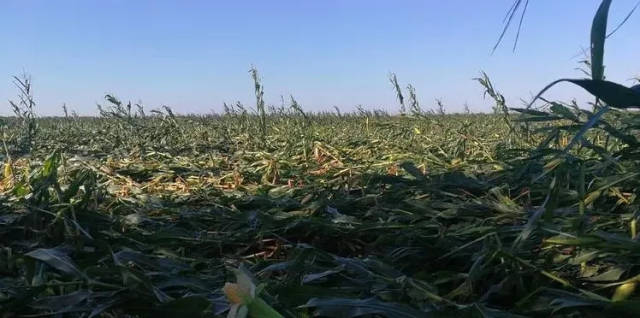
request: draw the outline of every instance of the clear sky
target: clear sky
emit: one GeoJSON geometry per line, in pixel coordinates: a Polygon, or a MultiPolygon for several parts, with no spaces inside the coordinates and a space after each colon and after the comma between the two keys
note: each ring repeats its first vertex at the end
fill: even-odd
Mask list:
{"type": "MultiPolygon", "coordinates": [[[[560,77],[581,76],[576,70],[581,50],[588,47],[589,25],[600,0],[531,0],[516,53],[511,52],[513,31],[494,55],[489,55],[502,27],[502,19],[513,0],[350,0],[214,1],[106,0],[100,1],[0,0],[0,100],[9,100],[17,95],[9,76],[26,71],[32,75],[39,113],[43,115],[60,114],[62,103],[81,114],[94,114],[105,93],[112,93],[124,100],[142,101],[148,109],[167,104],[180,113],[221,111],[223,102],[241,101],[251,107],[255,103],[248,69],[253,64],[262,72],[266,103],[280,105],[280,96],[294,95],[306,110],[330,109],[335,105],[346,111],[359,105],[397,111],[397,102],[386,75],[396,72],[402,85],[413,84],[424,108],[433,107],[435,98],[441,98],[449,111],[460,111],[466,101],[473,111],[489,111],[493,103],[482,98],[482,89],[471,79],[485,70],[512,106],[518,106],[550,81],[560,77]]],[[[640,74],[640,43],[637,36],[640,25],[640,15],[635,15],[608,43],[605,59],[608,78],[627,84],[633,83],[629,79],[640,74]]],[[[618,24],[637,0],[615,0],[609,22],[618,24]]],[[[578,90],[565,85],[552,90],[551,95],[565,99],[578,94],[578,90]]],[[[0,107],[0,113],[8,114],[8,107],[0,107]]]]}

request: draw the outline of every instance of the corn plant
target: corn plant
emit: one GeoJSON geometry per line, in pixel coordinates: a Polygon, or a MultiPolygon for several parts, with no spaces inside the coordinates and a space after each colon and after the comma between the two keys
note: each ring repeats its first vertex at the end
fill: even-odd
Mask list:
{"type": "Polygon", "coordinates": [[[260,131],[263,144],[267,143],[266,142],[267,132],[267,123],[264,99],[263,100],[264,92],[263,87],[259,76],[258,71],[254,66],[249,71],[253,80],[256,99],[256,107],[260,120],[260,131]]]}
{"type": "Polygon", "coordinates": [[[400,104],[400,114],[403,115],[406,113],[406,107],[404,101],[404,97],[402,93],[402,91],[398,82],[397,77],[395,73],[390,73],[389,75],[389,79],[396,94],[396,96],[400,104]]]}
{"type": "Polygon", "coordinates": [[[35,107],[36,105],[33,95],[32,88],[32,81],[30,76],[25,73],[20,76],[13,76],[13,82],[18,91],[18,101],[9,101],[12,111],[19,121],[20,131],[17,137],[19,150],[23,152],[31,152],[36,146],[36,136],[38,132],[38,123],[36,119],[35,107]]]}

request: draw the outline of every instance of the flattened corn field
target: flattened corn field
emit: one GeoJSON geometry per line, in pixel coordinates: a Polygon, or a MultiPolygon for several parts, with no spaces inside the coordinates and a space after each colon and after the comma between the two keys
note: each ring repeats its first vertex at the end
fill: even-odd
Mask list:
{"type": "Polygon", "coordinates": [[[225,106],[224,115],[176,116],[169,107],[149,112],[108,95],[98,117],[63,116],[55,118],[37,117],[29,77],[15,77],[20,99],[10,104],[16,116],[2,119],[2,174],[0,182],[0,317],[447,317],[631,317],[640,315],[640,297],[635,290],[640,276],[640,244],[637,229],[640,177],[640,114],[631,108],[640,106],[640,86],[628,87],[604,80],[602,58],[609,1],[603,0],[594,20],[591,36],[590,79],[567,80],[597,97],[589,106],[543,100],[538,107],[509,108],[484,73],[478,81],[495,102],[494,114],[444,114],[444,104],[435,112],[423,112],[410,85],[406,106],[396,76],[391,76],[404,116],[360,109],[355,113],[307,113],[292,97],[290,106],[266,107],[258,74],[252,68],[256,97],[255,113],[238,104],[225,106]]]}
{"type": "MultiPolygon", "coordinates": [[[[5,317],[39,314],[90,316],[224,315],[229,305],[221,289],[226,282],[236,282],[230,268],[241,268],[253,276],[254,284],[265,287],[258,295],[284,316],[309,316],[346,317],[369,314],[391,317],[447,316],[533,315],[630,309],[625,302],[610,302],[611,295],[639,272],[640,250],[634,227],[636,215],[637,161],[617,159],[622,155],[599,156],[597,151],[581,146],[574,155],[553,159],[567,143],[566,133],[553,138],[533,133],[530,137],[511,129],[500,115],[435,115],[393,117],[379,113],[305,115],[283,111],[266,116],[267,133],[262,139],[260,117],[234,112],[216,117],[175,117],[168,115],[120,117],[106,111],[103,118],[40,118],[32,156],[5,157],[0,234],[0,301],[5,317]]],[[[21,122],[9,120],[4,136],[17,136],[6,142],[9,153],[19,153],[21,122]]],[[[607,134],[594,132],[590,139],[613,152],[631,150],[607,134]]],[[[554,130],[580,126],[568,124],[538,125],[536,129],[554,130]]],[[[536,120],[556,116],[551,112],[527,117],[536,120]]]]}

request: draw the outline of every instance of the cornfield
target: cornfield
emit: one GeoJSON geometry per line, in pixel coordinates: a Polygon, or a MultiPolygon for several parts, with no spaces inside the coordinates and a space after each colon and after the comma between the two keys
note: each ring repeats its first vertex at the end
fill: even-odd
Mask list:
{"type": "Polygon", "coordinates": [[[15,78],[25,97],[12,105],[17,116],[2,118],[3,174],[0,186],[0,312],[3,317],[322,317],[587,317],[640,315],[640,296],[634,292],[640,278],[640,248],[637,225],[640,203],[636,201],[640,185],[640,115],[632,109],[640,106],[640,90],[604,80],[603,56],[609,1],[604,0],[596,14],[591,32],[592,49],[591,78],[559,80],[580,86],[596,97],[590,106],[544,99],[545,88],[529,107],[510,108],[484,72],[477,80],[496,103],[494,114],[446,114],[440,100],[437,111],[422,111],[410,84],[407,108],[396,74],[389,75],[403,115],[361,109],[353,113],[305,111],[292,95],[290,106],[268,107],[263,99],[263,86],[255,68],[251,69],[257,99],[256,112],[239,103],[227,105],[223,114],[177,116],[169,106],[150,111],[107,94],[98,118],[69,115],[65,105],[63,117],[37,117],[29,80],[15,78]]]}

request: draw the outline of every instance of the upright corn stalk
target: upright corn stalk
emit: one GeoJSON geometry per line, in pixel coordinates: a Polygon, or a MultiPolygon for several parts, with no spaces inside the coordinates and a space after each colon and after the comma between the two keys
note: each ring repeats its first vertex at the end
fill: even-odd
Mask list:
{"type": "Polygon", "coordinates": [[[264,91],[259,76],[258,71],[255,67],[251,67],[250,71],[254,84],[256,100],[256,107],[259,114],[260,119],[261,139],[264,146],[266,144],[266,140],[267,130],[265,106],[263,97],[264,91]]]}
{"type": "Polygon", "coordinates": [[[9,101],[12,110],[20,122],[21,132],[18,143],[21,151],[30,152],[35,148],[35,139],[37,134],[38,128],[35,111],[34,109],[36,104],[33,96],[31,76],[23,73],[20,77],[14,76],[14,84],[18,90],[18,102],[9,101]]]}
{"type": "Polygon", "coordinates": [[[439,115],[444,116],[446,113],[445,107],[441,99],[436,98],[436,100],[435,100],[438,107],[437,112],[439,115]]]}
{"type": "MultiPolygon", "coordinates": [[[[489,77],[485,72],[481,72],[481,76],[477,78],[474,78],[485,90],[483,97],[489,96],[495,101],[495,105],[492,108],[494,114],[500,115],[507,126],[508,126],[510,134],[515,133],[515,128],[512,123],[505,97],[495,89],[489,77]]],[[[528,134],[529,128],[528,122],[525,122],[525,129],[527,133],[527,138],[529,138],[528,134]]]]}
{"type": "Polygon", "coordinates": [[[400,105],[400,114],[402,115],[406,114],[406,107],[404,101],[404,97],[401,89],[398,82],[397,77],[395,73],[390,73],[389,75],[389,79],[393,87],[400,105]]]}
{"type": "Polygon", "coordinates": [[[291,109],[296,113],[302,116],[303,120],[301,137],[302,135],[302,145],[303,155],[306,161],[308,157],[307,148],[308,145],[307,136],[308,135],[311,122],[309,118],[295,98],[291,95],[290,97],[291,101],[291,109]]]}
{"type": "Polygon", "coordinates": [[[68,109],[65,102],[62,106],[63,112],[65,119],[68,119],[69,117],[68,109]]]}
{"type": "Polygon", "coordinates": [[[421,108],[417,99],[416,91],[414,86],[410,84],[408,84],[407,89],[409,93],[409,97],[411,112],[416,116],[422,115],[423,113],[422,109],[421,108]]]}

